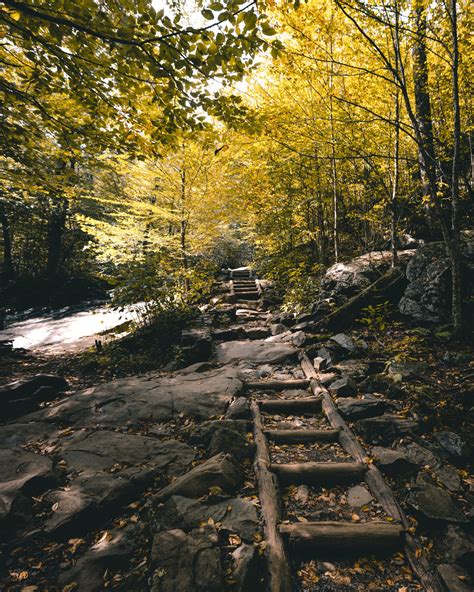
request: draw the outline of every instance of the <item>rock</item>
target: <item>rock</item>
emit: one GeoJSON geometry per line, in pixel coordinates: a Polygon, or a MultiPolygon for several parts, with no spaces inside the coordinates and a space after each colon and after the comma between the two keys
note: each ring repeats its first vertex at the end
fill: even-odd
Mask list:
{"type": "Polygon", "coordinates": [[[158,499],[165,499],[173,495],[180,495],[188,497],[199,497],[208,493],[210,487],[220,487],[223,491],[230,492],[234,491],[240,484],[243,478],[243,473],[241,468],[232,456],[220,453],[200,465],[198,465],[185,474],[179,477],[169,485],[158,492],[158,499]]]}
{"type": "Polygon", "coordinates": [[[273,367],[267,364],[260,367],[259,366],[258,372],[258,376],[259,378],[263,378],[269,376],[271,376],[273,372],[273,367]]]}
{"type": "Polygon", "coordinates": [[[456,523],[464,523],[468,521],[460,509],[454,502],[450,494],[444,490],[432,485],[426,484],[411,493],[408,499],[409,504],[426,519],[456,523]]]}
{"type": "Polygon", "coordinates": [[[336,343],[341,348],[346,350],[351,353],[355,352],[356,347],[352,339],[344,333],[340,333],[331,337],[330,340],[336,343]]]}
{"type": "Polygon", "coordinates": [[[181,352],[188,364],[207,361],[211,357],[212,351],[212,340],[210,332],[208,328],[191,328],[182,330],[181,339],[182,343],[181,352]]]}
{"type": "Polygon", "coordinates": [[[336,370],[342,374],[348,376],[354,380],[358,382],[364,379],[367,375],[369,371],[369,364],[358,360],[354,360],[345,360],[340,362],[334,366],[334,370],[336,370]]]}
{"type": "Polygon", "coordinates": [[[325,369],[329,369],[332,368],[333,364],[333,360],[331,351],[325,347],[318,349],[317,353],[317,357],[322,359],[325,360],[325,369]]]}
{"type": "Polygon", "coordinates": [[[189,444],[193,445],[197,444],[205,447],[209,447],[215,433],[221,430],[232,430],[240,436],[245,436],[248,428],[248,422],[245,420],[234,420],[224,419],[222,420],[217,420],[207,421],[195,427],[188,440],[189,444]]]}
{"type": "Polygon", "coordinates": [[[401,382],[415,379],[427,371],[427,367],[421,364],[413,362],[397,362],[393,361],[389,363],[387,371],[391,379],[396,382],[401,382]]]}
{"type": "Polygon", "coordinates": [[[236,368],[225,367],[203,372],[196,372],[171,376],[162,376],[151,374],[114,380],[77,393],[57,404],[41,410],[23,418],[23,421],[48,422],[81,427],[98,426],[113,427],[144,423],[150,421],[159,422],[171,420],[180,414],[203,419],[224,413],[228,404],[239,392],[243,386],[236,368]]]}
{"type": "Polygon", "coordinates": [[[208,525],[195,529],[188,534],[178,528],[154,535],[151,553],[151,564],[153,571],[151,582],[151,592],[174,592],[178,590],[189,592],[220,592],[222,588],[222,572],[217,532],[214,526],[208,525]]]}
{"type": "Polygon", "coordinates": [[[124,570],[127,566],[129,559],[143,538],[143,526],[131,524],[122,529],[115,529],[108,532],[109,537],[96,543],[81,556],[72,568],[60,574],[58,580],[61,589],[74,582],[77,586],[73,589],[78,592],[101,592],[104,588],[104,575],[107,570],[124,570]]]}
{"type": "Polygon", "coordinates": [[[45,456],[21,450],[0,449],[0,526],[2,530],[2,537],[11,530],[18,530],[27,525],[31,517],[31,502],[30,497],[42,493],[49,488],[57,484],[58,479],[53,470],[52,461],[45,456]]]}
{"type": "Polygon", "coordinates": [[[306,504],[309,498],[309,489],[307,485],[299,485],[296,492],[295,499],[298,503],[302,504],[306,504]]]}
{"type": "MultiPolygon", "coordinates": [[[[451,267],[444,242],[432,242],[418,248],[413,258],[408,265],[406,271],[407,278],[409,283],[399,304],[399,308],[402,313],[423,322],[445,323],[450,322],[451,276],[450,269],[451,267]]],[[[464,291],[464,297],[467,301],[474,291],[474,237],[471,231],[465,232],[461,241],[461,261],[464,291]]]]}
{"type": "Polygon", "coordinates": [[[213,369],[214,365],[209,362],[199,362],[194,364],[193,364],[184,368],[180,369],[178,373],[184,375],[199,373],[205,372],[213,369]]]}
{"type": "Polygon", "coordinates": [[[404,451],[409,461],[410,462],[421,467],[427,466],[431,468],[439,467],[441,462],[440,458],[427,448],[420,445],[415,442],[410,442],[399,449],[404,451]]]}
{"type": "Polygon", "coordinates": [[[452,467],[446,464],[442,464],[433,471],[437,479],[448,489],[453,492],[462,490],[462,483],[459,475],[457,471],[452,467]]]}
{"type": "Polygon", "coordinates": [[[240,432],[234,429],[224,427],[224,428],[216,430],[213,435],[208,449],[208,453],[211,457],[221,452],[230,454],[239,461],[242,461],[253,456],[254,446],[250,444],[245,436],[240,432]]]}
{"type": "Polygon", "coordinates": [[[248,544],[241,544],[231,555],[233,564],[232,571],[233,580],[236,580],[235,588],[236,592],[259,592],[261,589],[260,574],[260,562],[257,549],[254,545],[248,544]]]}
{"type": "Polygon", "coordinates": [[[474,575],[474,543],[471,537],[460,527],[449,523],[446,534],[443,540],[443,549],[446,556],[449,561],[461,565],[469,572],[472,578],[474,575]]]}
{"type": "Polygon", "coordinates": [[[246,335],[244,328],[239,325],[218,329],[212,330],[212,338],[218,341],[226,341],[244,339],[246,335]]]}
{"type": "Polygon", "coordinates": [[[316,371],[320,372],[326,368],[327,360],[324,358],[320,356],[316,357],[315,357],[313,361],[313,365],[316,371]]]}
{"type": "Polygon", "coordinates": [[[448,592],[472,592],[472,587],[459,577],[465,578],[465,577],[461,569],[457,565],[442,564],[437,566],[437,571],[442,581],[448,592]]]}
{"type": "Polygon", "coordinates": [[[247,420],[251,418],[251,413],[250,409],[249,400],[245,397],[239,397],[230,403],[230,404],[225,414],[225,419],[233,420],[238,419],[242,419],[247,420]]]}
{"type": "Polygon", "coordinates": [[[389,414],[385,414],[379,417],[362,419],[355,422],[354,426],[354,430],[365,439],[368,443],[384,445],[391,444],[396,438],[412,434],[418,431],[419,426],[417,421],[402,418],[389,414]]]}
{"type": "Polygon", "coordinates": [[[355,486],[351,487],[348,491],[347,501],[350,506],[356,508],[360,508],[370,503],[374,499],[370,493],[365,487],[358,485],[355,486]]]}
{"type": "Polygon", "coordinates": [[[245,330],[245,334],[244,337],[248,339],[263,339],[267,338],[270,334],[270,330],[265,327],[261,326],[259,327],[250,327],[245,330]]]}
{"type": "Polygon", "coordinates": [[[354,380],[348,376],[344,376],[339,379],[333,382],[329,385],[328,390],[330,394],[336,397],[350,397],[357,393],[357,385],[354,380]]]}
{"type": "Polygon", "coordinates": [[[437,441],[449,454],[454,459],[459,461],[466,458],[468,454],[468,448],[465,442],[461,439],[459,435],[453,432],[445,431],[434,432],[434,437],[437,441]]]}
{"type": "Polygon", "coordinates": [[[358,399],[349,397],[337,402],[337,404],[339,411],[344,418],[350,421],[365,418],[378,416],[383,414],[387,407],[386,401],[382,400],[358,399]]]}
{"type": "Polygon", "coordinates": [[[304,344],[306,340],[306,336],[304,332],[302,331],[296,331],[292,336],[291,340],[294,346],[297,347],[302,347],[304,344]]]}
{"type": "Polygon", "coordinates": [[[30,379],[19,380],[0,387],[0,401],[20,399],[33,395],[42,387],[48,387],[54,390],[55,393],[62,392],[68,388],[68,382],[61,376],[46,374],[40,374],[30,379]]]}
{"type": "Polygon", "coordinates": [[[270,327],[270,331],[271,335],[278,335],[286,332],[287,331],[287,327],[281,323],[275,323],[277,324],[272,324],[270,327]]]}
{"type": "MultiPolygon", "coordinates": [[[[389,269],[391,262],[391,252],[387,251],[375,251],[355,258],[348,262],[341,263],[337,263],[328,268],[321,282],[321,288],[323,296],[335,298],[339,302],[343,301],[358,293],[375,281],[382,274],[389,269]]],[[[416,251],[412,250],[399,253],[401,265],[405,265],[416,251]]]]}
{"type": "Polygon", "coordinates": [[[265,340],[257,340],[253,341],[233,341],[220,344],[216,347],[216,355],[217,359],[220,364],[230,364],[246,360],[252,361],[257,364],[269,364],[288,361],[296,358],[296,351],[294,347],[288,344],[278,343],[270,343],[265,340]]]}
{"type": "Polygon", "coordinates": [[[376,446],[372,448],[372,456],[374,457],[376,465],[382,469],[382,471],[388,475],[393,476],[401,475],[417,471],[417,466],[409,460],[406,454],[401,449],[393,449],[376,446]]]}
{"type": "Polygon", "coordinates": [[[154,530],[167,530],[177,528],[187,531],[197,527],[203,522],[207,522],[209,518],[221,524],[220,529],[232,533],[236,533],[246,542],[253,543],[255,532],[259,525],[256,507],[251,501],[241,498],[227,499],[216,503],[204,502],[181,496],[172,496],[164,504],[160,504],[158,500],[152,498],[148,511],[154,530]]]}

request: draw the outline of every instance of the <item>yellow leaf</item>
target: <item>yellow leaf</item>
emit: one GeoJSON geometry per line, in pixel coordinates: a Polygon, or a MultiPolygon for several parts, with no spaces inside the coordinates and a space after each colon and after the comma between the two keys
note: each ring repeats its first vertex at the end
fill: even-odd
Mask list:
{"type": "Polygon", "coordinates": [[[21,13],[18,11],[14,11],[9,13],[10,18],[11,18],[15,21],[19,21],[21,17],[21,13]]]}

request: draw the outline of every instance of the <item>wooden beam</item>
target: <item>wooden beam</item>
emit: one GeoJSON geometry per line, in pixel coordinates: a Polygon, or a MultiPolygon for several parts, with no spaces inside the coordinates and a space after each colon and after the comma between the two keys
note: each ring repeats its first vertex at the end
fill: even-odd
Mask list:
{"type": "Polygon", "coordinates": [[[272,380],[266,381],[264,380],[252,382],[246,382],[245,385],[246,390],[270,390],[279,391],[291,389],[306,389],[310,386],[311,382],[310,380],[304,379],[302,380],[272,380]]]}
{"type": "Polygon", "coordinates": [[[319,397],[307,397],[300,399],[268,399],[260,400],[259,402],[261,410],[266,412],[278,414],[283,413],[292,414],[321,412],[321,402],[323,400],[319,397]]]}
{"type": "Polygon", "coordinates": [[[348,462],[303,462],[286,464],[280,463],[274,463],[270,465],[270,470],[276,474],[282,482],[294,484],[315,484],[330,485],[338,483],[345,483],[363,480],[368,465],[360,463],[348,462]]]}
{"type": "Polygon", "coordinates": [[[278,481],[274,473],[269,470],[270,458],[268,443],[263,431],[263,424],[260,410],[256,402],[252,400],[251,407],[254,424],[254,437],[256,448],[254,467],[258,483],[262,517],[264,526],[264,534],[267,545],[264,554],[267,564],[269,579],[269,592],[292,592],[292,582],[290,564],[285,543],[277,527],[281,519],[281,506],[278,481]]]}
{"type": "Polygon", "coordinates": [[[377,552],[382,553],[399,549],[403,546],[403,529],[401,525],[380,521],[376,521],[365,523],[351,523],[323,521],[280,525],[279,529],[281,533],[288,537],[289,544],[305,551],[309,551],[316,556],[323,554],[332,554],[337,553],[338,556],[349,553],[358,555],[377,552]]]}
{"type": "Polygon", "coordinates": [[[339,429],[328,429],[324,430],[312,429],[296,429],[292,430],[269,430],[265,431],[266,437],[274,442],[281,443],[295,444],[317,442],[338,442],[340,431],[339,429]]]}

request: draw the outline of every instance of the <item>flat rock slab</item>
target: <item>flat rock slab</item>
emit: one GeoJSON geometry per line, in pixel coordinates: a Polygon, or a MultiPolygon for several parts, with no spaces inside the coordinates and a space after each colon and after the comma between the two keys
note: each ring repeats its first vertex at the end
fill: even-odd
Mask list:
{"type": "Polygon", "coordinates": [[[356,421],[354,425],[355,431],[365,439],[368,443],[375,444],[391,444],[397,438],[403,436],[411,435],[419,431],[419,422],[389,414],[385,414],[379,417],[363,419],[356,421]]]}
{"type": "Polygon", "coordinates": [[[346,419],[350,421],[382,415],[386,409],[387,405],[384,400],[368,399],[358,399],[349,397],[338,401],[337,405],[340,413],[346,419]]]}
{"type": "Polygon", "coordinates": [[[410,495],[408,500],[410,505],[427,519],[431,520],[451,522],[452,523],[466,523],[468,521],[449,493],[442,489],[433,485],[425,484],[410,495]]]}
{"type": "Polygon", "coordinates": [[[97,426],[116,427],[140,424],[144,422],[155,421],[159,422],[171,420],[180,414],[204,419],[223,413],[229,402],[238,394],[242,387],[242,381],[238,379],[237,368],[225,367],[202,372],[189,373],[166,377],[150,374],[116,380],[79,392],[60,403],[24,417],[22,421],[38,421],[51,422],[64,425],[75,425],[83,427],[97,426]]]}
{"type": "Polygon", "coordinates": [[[188,531],[211,519],[221,524],[220,528],[239,535],[245,541],[251,544],[254,540],[254,536],[259,524],[255,505],[251,501],[240,498],[229,499],[215,503],[206,503],[193,499],[181,496],[173,496],[166,501],[164,505],[160,504],[156,506],[152,500],[150,513],[152,517],[152,525],[155,530],[168,530],[176,528],[188,531]]]}
{"type": "Polygon", "coordinates": [[[216,356],[219,363],[224,364],[230,364],[242,361],[250,361],[259,364],[269,364],[283,362],[295,357],[297,350],[292,346],[286,343],[273,343],[263,340],[255,340],[253,341],[232,341],[219,344],[216,348],[216,356]]]}

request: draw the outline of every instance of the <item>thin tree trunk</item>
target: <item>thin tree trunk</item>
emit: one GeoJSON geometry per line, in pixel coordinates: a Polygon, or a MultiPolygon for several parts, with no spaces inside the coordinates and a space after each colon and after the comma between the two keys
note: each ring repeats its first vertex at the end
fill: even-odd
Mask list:
{"type": "Polygon", "coordinates": [[[334,72],[333,49],[333,40],[332,33],[331,31],[330,44],[330,60],[331,58],[329,77],[329,89],[330,111],[331,143],[331,163],[332,185],[333,215],[333,240],[334,256],[335,262],[338,262],[339,256],[338,208],[337,177],[337,169],[335,155],[335,134],[334,117],[333,94],[334,72]]]}
{"type": "MultiPolygon", "coordinates": [[[[432,204],[437,200],[436,157],[434,142],[430,95],[429,91],[427,54],[426,45],[426,33],[427,29],[426,16],[426,7],[423,0],[413,0],[413,12],[415,19],[415,31],[413,49],[413,71],[415,106],[415,114],[420,138],[420,142],[418,147],[420,174],[424,196],[429,196],[432,204]]],[[[433,236],[434,230],[433,211],[427,203],[426,210],[427,220],[430,233],[433,236]]]]}
{"type": "Polygon", "coordinates": [[[8,217],[4,206],[0,204],[0,221],[2,226],[3,246],[3,256],[2,279],[5,283],[14,279],[15,273],[13,262],[12,245],[10,226],[8,217]]]}
{"type": "Polygon", "coordinates": [[[68,204],[67,200],[62,199],[61,201],[52,211],[48,226],[47,244],[48,248],[46,272],[48,279],[55,279],[58,274],[61,258],[61,254],[66,221],[68,204]]]}
{"type": "MultiPolygon", "coordinates": [[[[392,261],[392,267],[396,267],[398,263],[397,242],[397,225],[398,205],[397,201],[398,197],[399,173],[399,154],[400,132],[400,108],[399,89],[397,85],[395,87],[395,95],[394,99],[395,105],[395,129],[394,152],[394,162],[392,186],[391,205],[391,239],[392,261]]],[[[399,76],[399,60],[400,56],[399,37],[399,9],[397,0],[395,0],[395,28],[393,33],[394,37],[395,61],[395,70],[399,76]]]]}
{"type": "Polygon", "coordinates": [[[188,225],[186,217],[186,169],[183,161],[183,166],[181,172],[181,209],[180,232],[180,244],[182,267],[184,274],[185,291],[188,292],[190,287],[188,273],[187,241],[187,227],[188,225]]]}
{"type": "Polygon", "coordinates": [[[462,293],[461,270],[460,230],[459,194],[461,121],[460,116],[459,83],[459,55],[457,25],[457,11],[456,0],[451,0],[450,5],[451,10],[452,48],[453,61],[452,68],[453,119],[453,147],[452,170],[452,244],[450,248],[452,276],[452,318],[454,329],[454,334],[458,337],[462,332],[462,293]]]}

